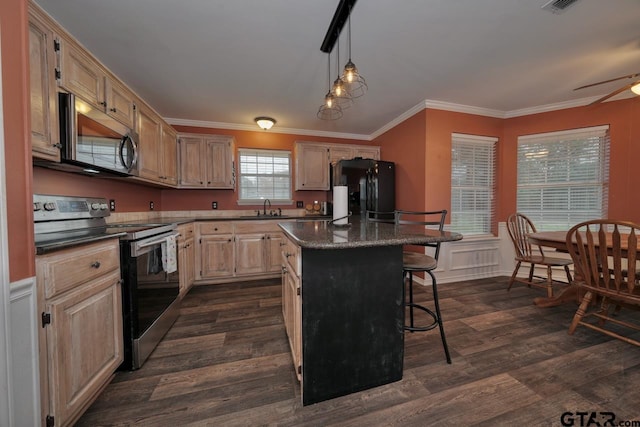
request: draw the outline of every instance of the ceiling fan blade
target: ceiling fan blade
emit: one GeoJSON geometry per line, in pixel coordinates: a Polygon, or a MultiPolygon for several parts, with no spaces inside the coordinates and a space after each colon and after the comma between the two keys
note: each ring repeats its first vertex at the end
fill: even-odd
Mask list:
{"type": "Polygon", "coordinates": [[[589,105],[592,105],[600,103],[628,89],[629,89],[639,83],[640,83],[640,81],[636,81],[636,82],[626,85],[590,103],[589,105]]]}
{"type": "Polygon", "coordinates": [[[640,77],[640,73],[634,73],[636,74],[632,74],[607,80],[582,86],[574,89],[574,91],[591,87],[616,81],[624,79],[632,79],[638,77],[640,77]]]}

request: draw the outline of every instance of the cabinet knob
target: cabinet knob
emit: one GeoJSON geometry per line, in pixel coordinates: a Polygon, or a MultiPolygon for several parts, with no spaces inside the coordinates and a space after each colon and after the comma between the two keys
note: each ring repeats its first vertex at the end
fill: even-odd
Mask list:
{"type": "Polygon", "coordinates": [[[282,266],[282,273],[287,273],[288,271],[286,267],[284,266],[282,266]]]}
{"type": "Polygon", "coordinates": [[[106,101],[103,101],[99,103],[101,105],[106,107],[107,104],[106,101]]]}
{"type": "Polygon", "coordinates": [[[117,112],[116,108],[111,108],[110,111],[115,113],[116,112],[117,112]]]}
{"type": "Polygon", "coordinates": [[[94,268],[98,269],[101,265],[102,264],[98,261],[96,261],[91,264],[92,269],[93,268],[94,268]]]}

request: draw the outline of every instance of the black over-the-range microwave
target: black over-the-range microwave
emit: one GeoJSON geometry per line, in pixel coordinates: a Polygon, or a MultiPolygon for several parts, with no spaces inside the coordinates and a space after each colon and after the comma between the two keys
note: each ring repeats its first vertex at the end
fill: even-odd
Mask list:
{"type": "Polygon", "coordinates": [[[138,176],[138,157],[137,136],[134,131],[108,115],[104,112],[92,106],[73,94],[59,93],[59,105],[61,156],[62,163],[55,168],[73,172],[79,172],[87,175],[108,176],[138,176]]]}

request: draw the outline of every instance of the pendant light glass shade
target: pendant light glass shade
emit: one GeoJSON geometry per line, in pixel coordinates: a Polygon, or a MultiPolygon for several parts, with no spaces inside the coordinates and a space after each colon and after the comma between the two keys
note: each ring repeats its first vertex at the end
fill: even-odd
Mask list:
{"type": "Polygon", "coordinates": [[[335,120],[341,118],[343,114],[342,110],[336,101],[331,89],[330,73],[331,69],[330,62],[330,53],[328,56],[328,69],[327,78],[329,89],[325,97],[324,102],[319,108],[317,113],[317,117],[323,120],[335,120]]]}
{"type": "Polygon", "coordinates": [[[351,58],[351,14],[349,14],[348,23],[348,37],[349,59],[344,68],[341,78],[344,84],[344,88],[349,92],[351,98],[358,98],[365,94],[368,89],[366,82],[363,76],[359,74],[358,70],[351,58]]]}
{"type": "Polygon", "coordinates": [[[340,70],[338,65],[340,60],[339,49],[340,42],[339,37],[336,44],[336,61],[338,76],[335,80],[331,89],[331,94],[333,95],[334,101],[342,110],[347,109],[351,106],[353,102],[351,96],[339,74],[340,70]]]}

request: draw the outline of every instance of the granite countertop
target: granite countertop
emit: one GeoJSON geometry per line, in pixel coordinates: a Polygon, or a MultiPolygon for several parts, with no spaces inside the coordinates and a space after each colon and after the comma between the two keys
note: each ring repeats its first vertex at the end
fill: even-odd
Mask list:
{"type": "Polygon", "coordinates": [[[422,226],[408,225],[399,225],[361,221],[356,218],[352,218],[348,226],[336,226],[327,221],[300,221],[279,223],[279,227],[299,245],[304,248],[321,249],[339,249],[364,247],[420,244],[462,240],[462,235],[458,233],[426,229],[422,226]]]}

